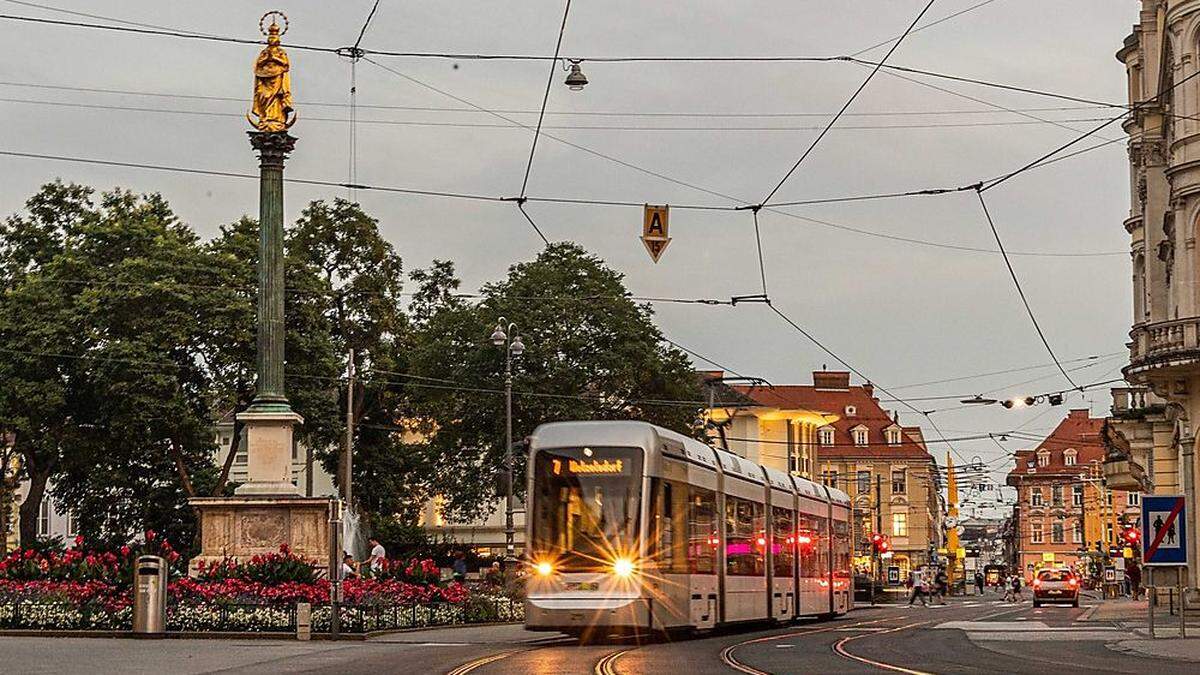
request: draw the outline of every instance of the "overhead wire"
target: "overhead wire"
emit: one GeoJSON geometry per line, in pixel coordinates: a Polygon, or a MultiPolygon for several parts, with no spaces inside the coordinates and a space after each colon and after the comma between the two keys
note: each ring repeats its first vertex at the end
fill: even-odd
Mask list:
{"type": "Polygon", "coordinates": [[[973,5],[912,29],[909,33],[902,34],[859,50],[849,55],[852,57],[857,57],[881,47],[888,45],[903,39],[908,34],[919,32],[946,22],[981,8],[995,1],[996,0],[984,0],[973,5]]]}
{"type": "Polygon", "coordinates": [[[794,173],[813,151],[846,110],[850,107],[881,67],[892,55],[904,40],[913,30],[919,21],[932,6],[936,0],[930,0],[928,2],[902,35],[892,44],[887,53],[879,63],[846,101],[841,108],[829,121],[825,127],[817,136],[770,192],[757,203],[765,206],[794,173]]]}

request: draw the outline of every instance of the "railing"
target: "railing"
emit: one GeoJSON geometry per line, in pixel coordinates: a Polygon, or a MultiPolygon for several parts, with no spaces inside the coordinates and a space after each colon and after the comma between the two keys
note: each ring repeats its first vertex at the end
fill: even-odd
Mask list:
{"type": "MultiPolygon", "coordinates": [[[[343,605],[340,609],[340,632],[350,634],[362,634],[374,631],[484,623],[523,621],[524,603],[508,598],[476,598],[460,604],[442,603],[399,605],[343,605]]],[[[167,611],[167,632],[295,633],[296,629],[296,608],[293,604],[197,603],[169,603],[167,611]]],[[[99,607],[56,601],[15,601],[0,603],[0,629],[128,631],[132,626],[132,611],[128,607],[113,613],[99,607]]],[[[330,604],[312,606],[311,628],[314,633],[329,633],[332,615],[330,604]]]]}
{"type": "Polygon", "coordinates": [[[1200,356],[1200,318],[1194,317],[1185,319],[1157,322],[1134,327],[1130,334],[1132,340],[1129,344],[1131,365],[1136,366],[1149,362],[1183,356],[1200,356]]]}

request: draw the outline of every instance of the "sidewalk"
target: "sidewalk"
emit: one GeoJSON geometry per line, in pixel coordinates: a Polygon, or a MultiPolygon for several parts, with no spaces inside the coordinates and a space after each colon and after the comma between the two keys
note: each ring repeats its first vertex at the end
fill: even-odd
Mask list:
{"type": "Polygon", "coordinates": [[[1076,621],[1090,623],[1105,623],[1118,626],[1125,631],[1121,639],[1105,643],[1109,649],[1128,654],[1200,663],[1200,617],[1189,612],[1187,625],[1188,637],[1179,639],[1179,616],[1171,615],[1165,606],[1159,604],[1155,616],[1155,637],[1151,638],[1148,626],[1148,600],[1117,599],[1097,600],[1097,605],[1079,617],[1076,621]]]}

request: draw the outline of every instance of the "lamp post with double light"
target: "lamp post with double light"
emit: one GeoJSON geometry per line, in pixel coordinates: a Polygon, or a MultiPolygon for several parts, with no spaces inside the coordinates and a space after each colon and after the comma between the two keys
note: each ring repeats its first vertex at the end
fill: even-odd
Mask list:
{"type": "Polygon", "coordinates": [[[501,316],[490,339],[495,346],[505,348],[505,386],[506,408],[506,428],[504,466],[506,479],[505,492],[505,566],[511,566],[516,562],[515,547],[513,467],[512,400],[512,365],[513,357],[520,357],[524,350],[524,346],[515,323],[509,321],[501,316]]]}

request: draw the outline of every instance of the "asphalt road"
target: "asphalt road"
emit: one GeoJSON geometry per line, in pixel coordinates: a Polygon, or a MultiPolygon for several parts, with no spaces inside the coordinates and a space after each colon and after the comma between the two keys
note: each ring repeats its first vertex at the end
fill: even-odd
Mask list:
{"type": "Polygon", "coordinates": [[[954,600],[947,605],[929,608],[896,606],[864,608],[834,621],[805,621],[783,627],[743,629],[693,638],[645,643],[622,639],[583,645],[567,638],[526,632],[515,625],[402,633],[366,642],[297,642],[240,640],[118,640],[67,638],[0,638],[0,671],[7,673],[87,672],[91,675],[103,673],[403,673],[473,675],[505,673],[595,673],[601,675],[620,673],[856,673],[1082,673],[1111,672],[1162,675],[1197,672],[1194,664],[1132,655],[1109,649],[1106,644],[1128,636],[1115,626],[1077,621],[1089,603],[1080,608],[1006,605],[989,596],[954,600]]]}

